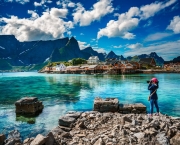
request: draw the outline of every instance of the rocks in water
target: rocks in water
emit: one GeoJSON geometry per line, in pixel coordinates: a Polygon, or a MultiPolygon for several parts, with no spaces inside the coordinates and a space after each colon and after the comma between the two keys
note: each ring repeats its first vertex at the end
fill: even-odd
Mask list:
{"type": "Polygon", "coordinates": [[[15,130],[11,131],[8,135],[7,139],[5,141],[5,145],[12,145],[16,144],[21,143],[21,139],[20,134],[18,130],[15,130]]]}
{"type": "Polygon", "coordinates": [[[6,138],[4,134],[0,134],[0,145],[3,145],[6,138]]]}
{"type": "Polygon", "coordinates": [[[39,102],[37,97],[25,97],[15,102],[16,109],[16,113],[19,114],[27,115],[29,114],[33,115],[38,113],[41,112],[44,107],[41,101],[40,100],[39,102]]]}
{"type": "Polygon", "coordinates": [[[117,112],[118,110],[119,102],[117,98],[108,98],[104,99],[100,98],[95,98],[94,103],[94,111],[105,112],[117,112]]]}

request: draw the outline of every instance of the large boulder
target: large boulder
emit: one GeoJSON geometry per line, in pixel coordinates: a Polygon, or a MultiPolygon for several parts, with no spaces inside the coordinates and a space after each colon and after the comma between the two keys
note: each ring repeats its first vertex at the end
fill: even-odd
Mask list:
{"type": "Polygon", "coordinates": [[[38,134],[34,140],[32,141],[30,145],[42,145],[46,143],[46,139],[43,135],[39,134],[38,134]]]}
{"type": "Polygon", "coordinates": [[[77,120],[75,118],[66,116],[63,116],[59,118],[59,125],[62,126],[68,127],[72,127],[73,123],[77,120]]]}
{"type": "Polygon", "coordinates": [[[19,114],[25,114],[23,115],[30,114],[36,114],[40,112],[41,112],[44,107],[41,101],[40,100],[39,102],[37,97],[25,97],[15,102],[16,109],[16,113],[19,114]]]}
{"type": "Polygon", "coordinates": [[[94,101],[94,111],[105,112],[117,112],[118,110],[119,102],[117,98],[108,98],[104,99],[100,98],[96,98],[94,101]]]}

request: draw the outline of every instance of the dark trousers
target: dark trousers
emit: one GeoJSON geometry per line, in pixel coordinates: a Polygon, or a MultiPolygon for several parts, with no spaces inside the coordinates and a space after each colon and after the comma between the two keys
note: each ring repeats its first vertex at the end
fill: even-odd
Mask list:
{"type": "Polygon", "coordinates": [[[158,100],[154,99],[150,99],[150,113],[153,114],[153,109],[154,105],[155,105],[157,113],[159,113],[159,111],[158,100]]]}

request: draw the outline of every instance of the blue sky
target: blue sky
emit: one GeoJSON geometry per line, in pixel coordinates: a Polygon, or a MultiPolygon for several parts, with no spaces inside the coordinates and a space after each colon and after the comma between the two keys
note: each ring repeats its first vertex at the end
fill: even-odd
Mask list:
{"type": "Polygon", "coordinates": [[[100,52],[105,52],[114,51],[116,54],[126,56],[124,57],[142,54],[148,54],[151,52],[155,52],[166,60],[170,60],[180,55],[180,0],[163,0],[159,1],[149,0],[125,0],[127,1],[119,0],[34,0],[0,0],[0,34],[7,34],[5,35],[13,34],[20,41],[48,40],[52,40],[61,38],[74,36],[78,41],[81,49],[90,46],[94,49],[100,52]]]}

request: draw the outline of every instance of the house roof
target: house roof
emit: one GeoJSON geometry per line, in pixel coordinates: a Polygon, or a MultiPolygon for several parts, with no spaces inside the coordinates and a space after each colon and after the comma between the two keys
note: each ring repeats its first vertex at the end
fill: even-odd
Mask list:
{"type": "Polygon", "coordinates": [[[88,60],[94,59],[98,59],[99,60],[98,56],[92,56],[88,58],[90,59],[88,60]]]}

